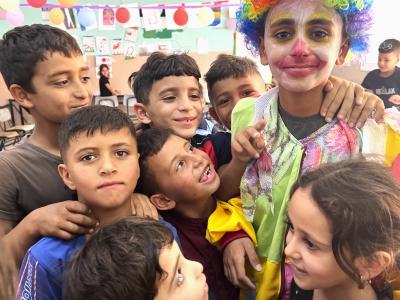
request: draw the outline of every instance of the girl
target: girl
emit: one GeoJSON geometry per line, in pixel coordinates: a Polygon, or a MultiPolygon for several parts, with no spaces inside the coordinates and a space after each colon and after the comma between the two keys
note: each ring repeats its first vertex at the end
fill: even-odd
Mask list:
{"type": "Polygon", "coordinates": [[[389,170],[381,164],[358,160],[351,160],[327,165],[301,176],[293,186],[288,211],[288,230],[285,253],[292,266],[294,278],[291,291],[291,300],[335,300],[339,299],[356,300],[392,299],[392,293],[386,284],[379,290],[371,286],[371,279],[399,270],[400,254],[400,186],[396,184],[389,170]]]}
{"type": "Polygon", "coordinates": [[[101,64],[99,67],[99,77],[100,75],[99,82],[100,96],[107,96],[118,95],[120,92],[112,87],[109,81],[109,66],[106,64],[101,64]]]}

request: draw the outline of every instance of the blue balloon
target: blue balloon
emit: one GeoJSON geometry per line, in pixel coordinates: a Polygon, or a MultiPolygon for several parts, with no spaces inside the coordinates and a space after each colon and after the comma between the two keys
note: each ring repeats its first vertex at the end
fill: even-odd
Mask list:
{"type": "Polygon", "coordinates": [[[96,16],[92,9],[88,8],[84,8],[80,10],[79,11],[78,16],[78,20],[81,25],[85,27],[91,26],[91,25],[95,24],[96,20],[96,16]]]}

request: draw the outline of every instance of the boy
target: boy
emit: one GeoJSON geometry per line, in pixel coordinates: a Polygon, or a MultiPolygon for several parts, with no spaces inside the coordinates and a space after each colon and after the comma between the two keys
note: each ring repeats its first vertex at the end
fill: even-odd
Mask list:
{"type": "Polygon", "coordinates": [[[127,300],[138,299],[143,300],[162,299],[187,300],[185,299],[202,300],[208,299],[208,288],[201,264],[186,259],[182,254],[170,231],[164,226],[153,220],[130,217],[121,220],[111,225],[103,227],[94,234],[72,260],[65,280],[63,299],[68,300],[127,300]]]}
{"type": "Polygon", "coordinates": [[[381,43],[378,49],[379,53],[378,60],[378,65],[379,69],[374,70],[368,73],[362,83],[362,86],[370,90],[381,98],[384,102],[386,108],[400,105],[400,68],[396,66],[400,59],[400,41],[396,39],[387,39],[381,43]]]}
{"type": "Polygon", "coordinates": [[[74,191],[67,189],[57,173],[57,166],[61,161],[57,139],[57,133],[61,122],[74,110],[90,105],[92,98],[92,88],[89,75],[89,69],[84,60],[80,49],[75,39],[64,31],[47,25],[33,25],[14,28],[6,33],[0,43],[0,71],[13,98],[23,107],[29,109],[35,121],[35,130],[30,138],[12,150],[0,153],[0,239],[9,244],[19,264],[26,250],[42,235],[51,235],[63,238],[70,238],[75,234],[87,233],[96,224],[95,220],[86,216],[88,210],[85,204],[66,200],[77,199],[74,191]]]}
{"type": "Polygon", "coordinates": [[[83,203],[70,200],[76,200],[76,193],[65,186],[58,173],[57,167],[62,162],[57,137],[60,124],[71,112],[90,105],[92,101],[92,86],[89,75],[89,68],[83,58],[82,53],[75,39],[65,31],[46,25],[35,24],[28,26],[17,27],[4,34],[0,44],[0,71],[11,94],[18,104],[30,111],[35,121],[35,130],[30,138],[13,150],[0,152],[0,239],[9,246],[19,265],[28,248],[42,236],[53,236],[65,239],[69,239],[78,234],[86,233],[94,228],[96,221],[88,216],[88,207],[83,203]]]}
{"type": "MultiPolygon", "coordinates": [[[[90,210],[90,216],[98,221],[100,226],[112,223],[121,218],[131,216],[131,204],[130,199],[139,176],[138,157],[134,126],[126,114],[118,109],[104,106],[91,106],[79,110],[70,115],[59,129],[59,145],[64,163],[58,166],[59,173],[66,185],[77,193],[79,203],[84,203],[90,210]]],[[[27,299],[61,299],[62,277],[69,259],[86,241],[86,235],[79,235],[68,241],[52,237],[44,237],[29,249],[20,270],[20,283],[18,287],[17,297],[27,299]]]]}
{"type": "MultiPolygon", "coordinates": [[[[371,2],[364,2],[361,6],[352,1],[346,1],[347,9],[343,9],[336,4],[330,6],[323,1],[281,0],[283,1],[265,2],[254,7],[252,1],[246,1],[239,10],[238,21],[240,31],[246,35],[246,40],[260,55],[261,62],[265,65],[269,65],[272,73],[279,83],[279,87],[271,90],[257,100],[240,101],[233,111],[232,124],[232,135],[263,118],[268,121],[263,133],[267,146],[258,159],[249,163],[241,180],[241,198],[246,216],[252,222],[257,234],[257,252],[263,265],[263,271],[257,274],[257,299],[274,299],[284,295],[286,278],[287,273],[281,273],[282,252],[283,240],[286,228],[284,223],[290,186],[303,171],[316,168],[322,163],[346,159],[360,152],[380,154],[385,157],[390,166],[398,154],[400,147],[398,136],[399,126],[395,119],[400,120],[398,116],[385,116],[392,121],[380,126],[371,120],[363,129],[363,133],[336,119],[327,124],[318,114],[323,100],[323,88],[335,64],[342,64],[350,46],[356,46],[363,49],[371,2]]],[[[253,287],[244,271],[245,239],[238,239],[227,245],[224,251],[224,259],[227,263],[227,273],[234,284],[246,287],[253,287]]]]}
{"type": "Polygon", "coordinates": [[[240,209],[235,210],[235,204],[239,199],[232,199],[229,204],[216,201],[212,196],[218,188],[220,181],[211,161],[207,154],[193,147],[188,140],[173,134],[171,130],[153,128],[143,132],[138,139],[138,146],[140,157],[141,176],[139,185],[142,192],[150,197],[150,201],[157,207],[165,220],[177,228],[179,238],[181,242],[183,254],[189,259],[202,263],[210,290],[210,299],[236,299],[238,295],[237,291],[227,280],[224,275],[222,257],[220,251],[206,240],[206,231],[208,238],[214,243],[220,240],[222,249],[225,241],[219,235],[221,224],[233,231],[243,230],[254,238],[254,233],[249,223],[244,219],[240,209]],[[232,211],[232,215],[237,217],[228,221],[220,218],[225,210],[232,211]]]}

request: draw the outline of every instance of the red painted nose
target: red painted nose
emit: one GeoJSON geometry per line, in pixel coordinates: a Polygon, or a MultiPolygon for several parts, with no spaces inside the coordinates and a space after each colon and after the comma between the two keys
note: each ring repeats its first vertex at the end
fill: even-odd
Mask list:
{"type": "Polygon", "coordinates": [[[297,39],[294,44],[291,50],[291,55],[294,56],[305,56],[309,54],[309,49],[307,44],[301,39],[297,39]]]}

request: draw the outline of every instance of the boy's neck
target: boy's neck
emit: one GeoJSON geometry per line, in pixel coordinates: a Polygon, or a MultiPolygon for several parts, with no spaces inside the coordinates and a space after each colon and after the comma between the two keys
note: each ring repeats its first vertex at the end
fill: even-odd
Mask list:
{"type": "Polygon", "coordinates": [[[359,289],[359,287],[355,284],[357,283],[353,283],[349,286],[345,287],[337,287],[330,289],[314,290],[313,296],[313,300],[336,300],[338,299],[357,300],[361,299],[366,300],[376,300],[377,298],[376,294],[373,288],[368,283],[363,289],[359,289]]]}
{"type": "Polygon", "coordinates": [[[58,132],[60,127],[60,123],[56,123],[46,122],[46,123],[35,121],[35,128],[29,140],[33,144],[38,147],[50,153],[55,155],[60,156],[60,152],[58,142],[58,132]]]}
{"type": "Polygon", "coordinates": [[[91,207],[91,216],[99,222],[99,226],[103,226],[111,224],[123,218],[128,217],[132,215],[131,201],[130,197],[120,206],[112,208],[107,208],[91,207]]]}
{"type": "Polygon", "coordinates": [[[215,209],[216,207],[216,200],[212,197],[214,196],[211,196],[206,199],[197,201],[190,202],[177,204],[176,208],[175,209],[182,215],[188,218],[197,219],[204,219],[209,217],[215,209]]]}
{"type": "Polygon", "coordinates": [[[394,69],[388,72],[383,72],[379,71],[379,76],[383,78],[387,78],[393,75],[396,69],[395,67],[394,69]]]}
{"type": "Polygon", "coordinates": [[[289,91],[279,86],[279,102],[282,108],[289,114],[293,116],[304,117],[311,116],[319,114],[320,108],[322,104],[323,98],[323,85],[320,85],[306,92],[295,92],[289,91]]]}

